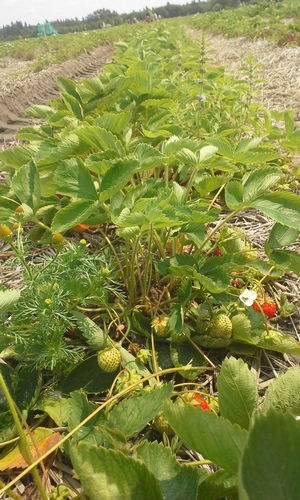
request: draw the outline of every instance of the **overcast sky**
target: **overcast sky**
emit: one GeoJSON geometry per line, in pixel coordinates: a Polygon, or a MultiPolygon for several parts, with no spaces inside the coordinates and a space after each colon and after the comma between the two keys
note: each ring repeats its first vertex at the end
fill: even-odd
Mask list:
{"type": "MultiPolygon", "coordinates": [[[[166,5],[167,0],[100,0],[6,0],[0,0],[0,28],[13,22],[19,21],[34,25],[39,22],[42,23],[46,20],[50,21],[76,18],[81,19],[97,10],[105,8],[120,13],[128,13],[135,11],[143,10],[147,5],[148,9],[166,5]]],[[[169,0],[171,4],[183,4],[190,3],[190,0],[169,0]]]]}

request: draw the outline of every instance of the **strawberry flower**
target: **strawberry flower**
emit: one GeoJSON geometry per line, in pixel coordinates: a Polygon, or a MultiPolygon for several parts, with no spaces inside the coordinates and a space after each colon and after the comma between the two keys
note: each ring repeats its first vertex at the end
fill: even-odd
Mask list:
{"type": "Polygon", "coordinates": [[[253,290],[250,290],[246,288],[239,297],[239,298],[243,303],[243,304],[247,306],[247,307],[252,306],[257,297],[257,292],[253,290]]]}

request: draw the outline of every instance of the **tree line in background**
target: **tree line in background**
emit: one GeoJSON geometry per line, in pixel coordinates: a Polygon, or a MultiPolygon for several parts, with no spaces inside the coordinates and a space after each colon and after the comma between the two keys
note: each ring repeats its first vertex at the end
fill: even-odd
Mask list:
{"type": "MultiPolygon", "coordinates": [[[[117,26],[125,23],[135,18],[138,21],[145,21],[148,15],[154,12],[147,8],[140,11],[134,11],[128,14],[119,14],[108,9],[100,9],[80,20],[76,16],[75,19],[70,19],[51,21],[52,26],[57,30],[58,34],[64,34],[76,31],[84,31],[100,29],[109,26],[117,26]]],[[[204,13],[210,11],[214,11],[239,7],[241,0],[207,0],[209,1],[194,0],[193,2],[182,5],[168,3],[164,6],[155,8],[155,14],[164,18],[169,18],[192,15],[199,13],[204,13]]],[[[13,40],[19,38],[28,38],[37,36],[37,26],[17,21],[0,28],[0,40],[13,40]]],[[[257,3],[257,0],[243,0],[243,4],[257,3]]]]}

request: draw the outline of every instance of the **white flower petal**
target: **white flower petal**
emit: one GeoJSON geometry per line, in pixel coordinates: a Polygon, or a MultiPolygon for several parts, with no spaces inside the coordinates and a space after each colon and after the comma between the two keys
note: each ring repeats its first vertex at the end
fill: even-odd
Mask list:
{"type": "Polygon", "coordinates": [[[257,292],[253,290],[245,289],[239,297],[242,302],[247,306],[252,306],[253,303],[257,297],[257,292]]]}

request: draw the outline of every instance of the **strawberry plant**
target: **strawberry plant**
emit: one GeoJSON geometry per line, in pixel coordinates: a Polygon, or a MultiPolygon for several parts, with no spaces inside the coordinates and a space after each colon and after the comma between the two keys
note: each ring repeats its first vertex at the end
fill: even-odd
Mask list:
{"type": "Polygon", "coordinates": [[[195,28],[202,30],[206,30],[212,33],[221,33],[232,38],[233,37],[242,36],[251,39],[263,38],[271,41],[276,42],[280,45],[289,45],[300,44],[297,36],[299,29],[299,5],[291,0],[280,2],[275,2],[262,1],[245,5],[241,5],[238,9],[220,9],[220,12],[209,12],[188,18],[188,23],[195,28]]]}
{"type": "MultiPolygon", "coordinates": [[[[31,369],[39,381],[38,390],[23,402],[19,391],[8,391],[21,412],[30,427],[36,414],[52,420],[64,433],[60,443],[46,451],[46,456],[62,445],[86,493],[90,499],[122,494],[128,499],[150,493],[148,498],[218,498],[245,492],[253,496],[247,468],[253,465],[253,453],[258,437],[287,422],[297,436],[296,424],[298,373],[292,372],[291,391],[283,406],[291,413],[284,414],[275,389],[282,391],[281,381],[274,381],[274,392],[267,392],[263,406],[259,404],[257,381],[243,361],[230,356],[219,368],[218,352],[246,353],[256,358],[261,350],[300,355],[299,341],[280,329],[280,320],[294,307],[283,298],[278,299],[271,283],[291,271],[299,276],[299,254],[290,247],[299,238],[299,196],[281,188],[282,181],[295,175],[282,169],[282,155],[291,156],[297,147],[299,132],[289,111],[272,115],[251,102],[258,68],[249,60],[248,81],[235,79],[210,63],[210,49],[203,38],[199,47],[178,33],[177,23],[159,23],[130,33],[130,38],[116,44],[114,55],[100,76],[78,82],[59,76],[60,97],[46,106],[32,105],[26,114],[43,120],[41,125],[22,129],[18,134],[21,143],[0,153],[1,169],[8,173],[0,197],[0,239],[24,271],[21,291],[14,293],[3,285],[0,294],[1,331],[0,350],[13,372],[4,372],[3,387],[18,386],[18,373],[24,373],[31,385],[35,379],[25,371],[31,369]],[[235,220],[249,211],[270,217],[274,223],[259,252],[235,220]],[[176,458],[186,455],[187,445],[193,459],[186,464],[176,458]],[[35,248],[40,249],[40,256],[30,257],[35,248]],[[217,378],[218,396],[213,388],[217,378]],[[264,404],[273,406],[264,412],[264,404]]],[[[3,437],[14,438],[19,428],[16,414],[7,427],[3,420],[3,437]]],[[[6,469],[9,452],[5,447],[2,457],[6,469]]],[[[274,450],[282,451],[280,439],[274,441],[274,450]]]]}
{"type": "MultiPolygon", "coordinates": [[[[99,406],[89,402],[82,391],[75,391],[65,398],[41,397],[35,407],[50,415],[58,425],[67,425],[69,431],[55,447],[63,442],[77,475],[80,479],[85,492],[92,499],[99,497],[100,493],[108,498],[113,490],[131,497],[134,490],[137,495],[143,494],[145,483],[150,485],[149,498],[174,498],[175,493],[179,497],[189,490],[195,499],[201,494],[213,499],[223,496],[240,495],[245,490],[251,498],[259,488],[267,498],[278,488],[287,495],[296,487],[296,482],[284,481],[278,474],[278,467],[284,467],[285,474],[296,468],[287,461],[282,462],[282,454],[287,441],[290,445],[289,452],[296,454],[299,434],[296,416],[299,412],[299,369],[292,369],[271,382],[261,405],[259,398],[256,377],[242,360],[231,357],[223,361],[218,378],[218,411],[208,411],[207,406],[195,405],[185,392],[173,392],[173,385],[169,382],[148,391],[141,389],[130,397],[124,397],[138,382],[117,394],[99,406]],[[176,453],[186,447],[204,458],[195,462],[193,467],[176,461],[176,453]],[[265,475],[272,480],[272,487],[265,482],[265,475]],[[269,467],[269,461],[273,455],[274,469],[269,467]],[[149,432],[140,434],[145,427],[149,432]],[[295,447],[291,444],[296,439],[295,447]],[[255,479],[254,485],[250,477],[255,479]]],[[[9,463],[11,456],[7,452],[2,455],[0,464],[9,463]]],[[[51,454],[52,448],[44,456],[51,454]]]]}

